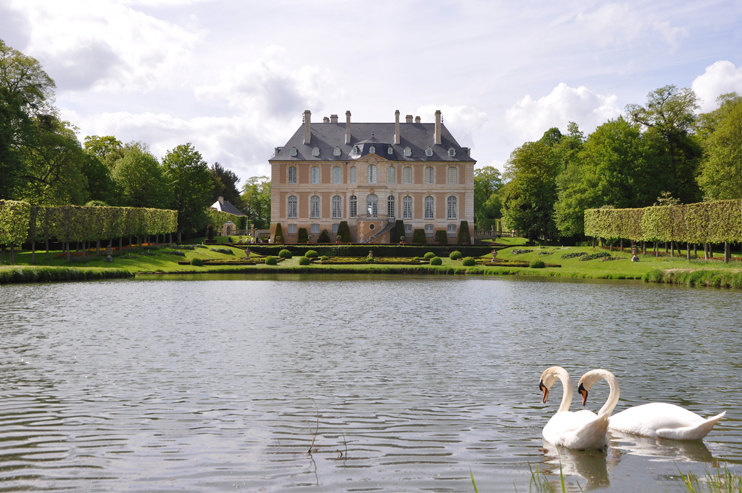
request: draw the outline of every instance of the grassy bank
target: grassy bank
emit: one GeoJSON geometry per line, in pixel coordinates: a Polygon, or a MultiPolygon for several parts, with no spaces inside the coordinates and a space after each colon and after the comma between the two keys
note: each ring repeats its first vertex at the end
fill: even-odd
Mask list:
{"type": "Polygon", "coordinates": [[[0,266],[0,283],[105,279],[109,278],[132,277],[138,274],[167,273],[233,273],[344,274],[351,273],[421,275],[540,276],[591,279],[631,279],[652,282],[715,287],[742,288],[742,262],[739,254],[734,254],[732,263],[726,264],[719,258],[722,252],[715,252],[716,260],[686,259],[685,255],[672,257],[662,252],[656,257],[653,252],[640,256],[640,262],[630,262],[630,252],[587,247],[525,246],[523,239],[508,239],[509,247],[498,251],[498,260],[516,260],[528,263],[538,260],[557,267],[538,268],[482,265],[464,267],[461,261],[443,258],[441,266],[419,265],[376,265],[372,264],[342,265],[317,265],[301,266],[297,256],[275,266],[259,265],[250,266],[220,265],[201,266],[179,265],[178,261],[194,259],[240,259],[244,257],[244,250],[221,244],[217,247],[227,253],[213,251],[217,246],[192,245],[193,250],[178,250],[164,246],[143,246],[114,253],[114,262],[105,262],[103,251],[98,257],[91,249],[83,259],[81,254],[75,255],[69,264],[61,251],[51,252],[48,260],[44,252],[36,252],[36,265],[31,266],[31,253],[27,251],[16,253],[15,266],[0,266]]]}

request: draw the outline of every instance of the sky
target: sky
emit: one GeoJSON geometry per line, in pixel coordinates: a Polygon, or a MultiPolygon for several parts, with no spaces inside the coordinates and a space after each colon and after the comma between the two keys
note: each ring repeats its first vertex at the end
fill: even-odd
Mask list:
{"type": "Polygon", "coordinates": [[[539,2],[494,0],[373,0],[0,0],[0,40],[38,60],[56,83],[56,104],[63,118],[78,127],[81,142],[86,135],[113,135],[123,142],[144,141],[158,158],[177,145],[191,142],[209,164],[217,162],[243,179],[269,174],[273,148],[284,145],[302,123],[303,110],[311,110],[313,122],[336,113],[342,122],[348,109],[356,122],[393,122],[395,109],[431,123],[438,108],[446,125],[461,145],[471,147],[478,166],[494,166],[503,171],[511,152],[526,141],[538,140],[547,129],[557,126],[565,133],[568,122],[575,121],[586,135],[607,120],[623,115],[626,104],[646,104],[648,93],[663,86],[692,87],[701,99],[701,112],[715,109],[718,95],[734,91],[742,95],[742,0],[613,2],[588,0],[539,2]]]}

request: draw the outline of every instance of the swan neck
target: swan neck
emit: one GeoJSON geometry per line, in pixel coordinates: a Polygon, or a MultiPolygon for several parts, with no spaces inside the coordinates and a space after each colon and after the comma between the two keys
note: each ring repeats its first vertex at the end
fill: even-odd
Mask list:
{"type": "Polygon", "coordinates": [[[569,410],[573,396],[573,384],[571,379],[568,373],[564,370],[558,373],[558,377],[563,385],[563,395],[561,403],[557,413],[570,411],[569,410]]]}
{"type": "Polygon", "coordinates": [[[609,398],[600,410],[599,409],[598,416],[606,414],[609,416],[611,415],[618,402],[620,394],[620,388],[617,380],[613,374],[608,371],[601,375],[608,383],[610,388],[609,398]]]}

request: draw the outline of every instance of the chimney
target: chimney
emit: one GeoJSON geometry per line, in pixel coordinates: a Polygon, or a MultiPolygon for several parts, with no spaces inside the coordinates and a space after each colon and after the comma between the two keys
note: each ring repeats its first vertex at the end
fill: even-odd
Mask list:
{"type": "Polygon", "coordinates": [[[224,198],[223,196],[219,196],[218,198],[218,202],[221,204],[225,203],[224,202],[224,198]]]}
{"type": "Polygon", "coordinates": [[[305,145],[309,145],[311,142],[311,112],[308,110],[304,110],[304,127],[305,131],[304,142],[305,145]]]}
{"type": "Polygon", "coordinates": [[[406,115],[406,123],[413,123],[413,115],[406,115]]]}
{"type": "Polygon", "coordinates": [[[330,123],[334,123],[334,124],[338,123],[338,116],[337,114],[334,114],[330,115],[330,123]]]}
{"type": "Polygon", "coordinates": [[[327,117],[323,117],[323,123],[330,123],[330,119],[327,117]]]}
{"type": "Polygon", "coordinates": [[[437,145],[441,145],[441,126],[442,128],[441,119],[441,112],[440,110],[436,110],[435,115],[435,142],[433,142],[437,145]]]}
{"type": "Polygon", "coordinates": [[[346,129],[345,144],[350,144],[351,138],[351,130],[350,126],[351,118],[351,113],[350,111],[346,111],[346,129]]]}
{"type": "Polygon", "coordinates": [[[415,123],[421,123],[421,119],[420,116],[416,116],[415,119],[415,123]]]}
{"type": "Polygon", "coordinates": [[[401,141],[400,130],[399,122],[400,112],[401,111],[397,110],[395,112],[395,126],[394,143],[395,145],[399,145],[401,141]]]}

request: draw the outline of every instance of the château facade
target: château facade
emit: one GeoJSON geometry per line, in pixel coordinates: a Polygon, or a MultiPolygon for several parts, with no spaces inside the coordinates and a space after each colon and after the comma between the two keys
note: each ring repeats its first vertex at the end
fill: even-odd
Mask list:
{"type": "Polygon", "coordinates": [[[455,238],[462,220],[468,221],[470,233],[473,237],[474,215],[474,160],[470,155],[470,149],[460,146],[441,121],[441,112],[436,110],[434,123],[421,123],[420,117],[406,116],[404,124],[399,121],[400,112],[396,110],[394,123],[351,123],[351,113],[346,111],[346,123],[339,123],[337,114],[325,119],[323,123],[311,123],[311,112],[306,110],[302,125],[283,147],[277,147],[271,160],[271,239],[275,238],[276,224],[281,223],[285,243],[297,243],[298,228],[307,228],[311,242],[316,242],[322,229],[328,229],[334,242],[340,221],[348,221],[353,243],[388,243],[396,219],[404,220],[406,238],[409,243],[414,229],[424,229],[428,240],[431,244],[436,230],[445,230],[449,238],[455,238]]]}

